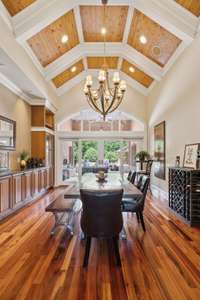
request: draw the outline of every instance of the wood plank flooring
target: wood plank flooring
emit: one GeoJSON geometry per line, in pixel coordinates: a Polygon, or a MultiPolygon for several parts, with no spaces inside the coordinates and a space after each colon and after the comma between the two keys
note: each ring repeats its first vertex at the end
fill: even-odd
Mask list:
{"type": "Polygon", "coordinates": [[[191,300],[200,299],[200,229],[191,228],[184,224],[168,211],[167,204],[163,199],[147,199],[145,211],[146,233],[143,233],[141,226],[137,224],[136,216],[125,215],[125,225],[128,237],[127,241],[120,241],[120,251],[122,262],[122,268],[116,268],[111,244],[104,241],[92,241],[91,252],[88,269],[85,270],[81,267],[84,253],[84,241],[80,241],[80,232],[78,219],[76,234],[72,237],[63,235],[63,230],[59,229],[54,237],[50,237],[50,230],[54,222],[53,217],[50,213],[45,213],[45,207],[58,196],[62,196],[63,187],[50,192],[32,205],[25,208],[0,224],[0,300],[6,300],[10,299],[25,300],[110,300],[126,300],[145,299],[157,300],[161,299],[174,300],[191,300]]]}

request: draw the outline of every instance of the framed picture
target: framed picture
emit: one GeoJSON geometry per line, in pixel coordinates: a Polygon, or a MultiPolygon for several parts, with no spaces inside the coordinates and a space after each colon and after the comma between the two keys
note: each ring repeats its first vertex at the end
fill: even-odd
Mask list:
{"type": "Polygon", "coordinates": [[[166,144],[165,137],[165,120],[154,127],[154,156],[155,160],[154,165],[154,175],[160,179],[161,179],[165,180],[166,174],[165,176],[166,170],[166,166],[165,149],[166,147],[165,142],[166,144]]]}
{"type": "Polygon", "coordinates": [[[198,161],[200,149],[200,143],[195,143],[197,144],[189,144],[185,146],[184,157],[183,163],[183,167],[187,168],[196,169],[198,168],[198,161]]]}

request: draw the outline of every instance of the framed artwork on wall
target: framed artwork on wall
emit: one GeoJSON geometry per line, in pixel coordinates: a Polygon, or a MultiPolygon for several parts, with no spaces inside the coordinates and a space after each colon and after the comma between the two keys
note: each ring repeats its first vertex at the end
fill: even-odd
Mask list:
{"type": "Polygon", "coordinates": [[[183,167],[192,169],[196,169],[199,168],[198,164],[200,148],[200,143],[195,143],[197,144],[189,144],[185,145],[184,157],[183,162],[183,167]]]}
{"type": "Polygon", "coordinates": [[[166,165],[165,150],[166,146],[165,135],[165,121],[163,121],[155,126],[154,129],[154,156],[155,160],[154,165],[154,174],[157,178],[165,180],[166,174],[165,176],[166,170],[166,165]]]}

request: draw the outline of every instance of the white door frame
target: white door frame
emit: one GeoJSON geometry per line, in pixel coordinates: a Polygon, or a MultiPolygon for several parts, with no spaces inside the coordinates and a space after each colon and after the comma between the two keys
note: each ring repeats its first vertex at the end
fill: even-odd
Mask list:
{"type": "MultiPolygon", "coordinates": [[[[82,153],[81,152],[81,142],[85,140],[127,140],[125,141],[132,140],[136,140],[141,142],[140,145],[141,149],[145,147],[147,142],[146,139],[146,132],[144,131],[137,131],[133,132],[129,131],[119,132],[110,131],[106,132],[107,131],[91,132],[82,132],[76,131],[78,132],[72,131],[71,132],[57,131],[55,137],[56,141],[55,154],[56,158],[55,163],[55,185],[58,186],[63,184],[62,177],[62,163],[61,158],[62,154],[61,149],[61,144],[63,140],[78,141],[79,143],[79,166],[82,153]]],[[[79,176],[81,176],[80,172],[82,171],[79,167],[79,176]]]]}

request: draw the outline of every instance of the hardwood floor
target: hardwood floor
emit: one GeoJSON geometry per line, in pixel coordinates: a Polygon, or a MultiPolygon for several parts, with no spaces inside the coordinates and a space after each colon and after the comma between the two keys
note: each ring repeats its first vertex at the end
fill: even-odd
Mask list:
{"type": "Polygon", "coordinates": [[[80,241],[79,230],[79,222],[77,222],[77,234],[71,238],[65,235],[63,240],[63,230],[59,229],[55,237],[50,237],[50,230],[54,222],[52,214],[43,212],[48,203],[63,193],[61,188],[52,191],[34,204],[23,209],[17,214],[0,224],[0,300],[15,299],[20,300],[24,299],[29,300],[35,299],[40,300],[103,300],[164,299],[171,300],[200,299],[200,229],[191,228],[184,224],[168,211],[166,202],[159,199],[147,199],[145,213],[146,233],[143,233],[141,226],[137,224],[136,216],[125,215],[125,225],[128,237],[127,241],[120,241],[120,251],[122,263],[121,269],[115,266],[113,251],[109,251],[112,246],[104,241],[92,241],[91,253],[87,271],[82,268],[84,249],[84,241],[80,241]],[[60,247],[65,241],[65,247],[60,247]]]}

